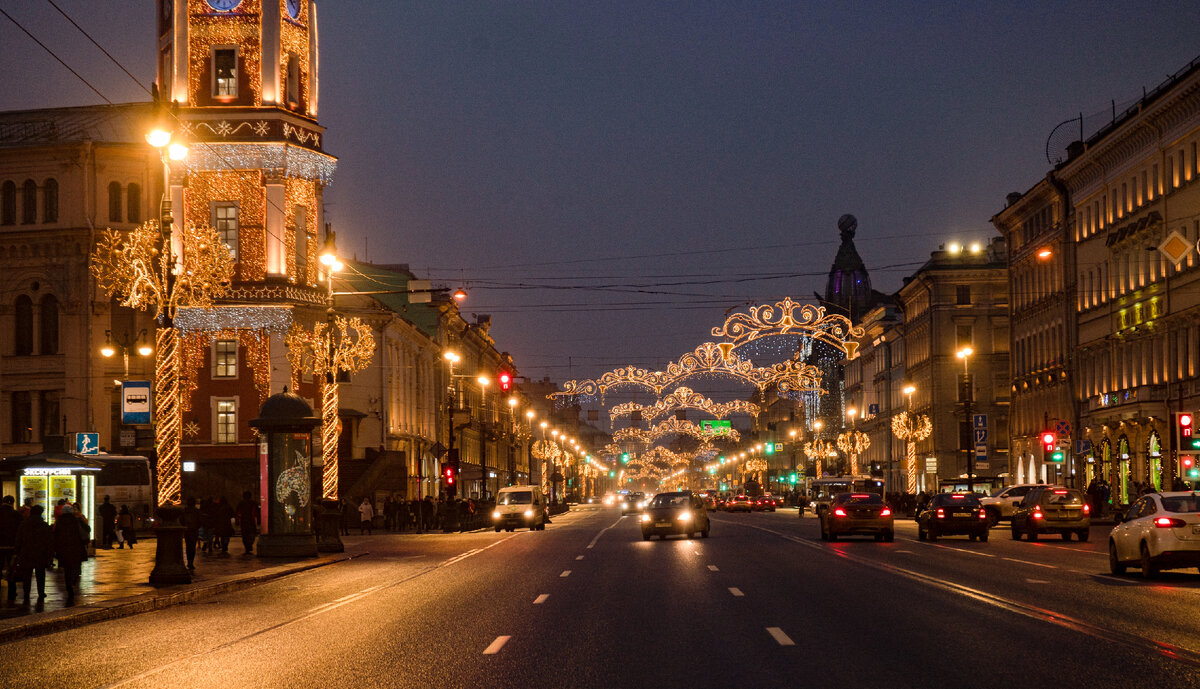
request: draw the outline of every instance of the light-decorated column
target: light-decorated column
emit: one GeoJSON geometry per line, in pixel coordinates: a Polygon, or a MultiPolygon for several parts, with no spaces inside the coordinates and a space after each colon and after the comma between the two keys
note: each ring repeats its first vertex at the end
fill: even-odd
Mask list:
{"type": "Polygon", "coordinates": [[[892,418],[892,431],[899,438],[906,441],[906,476],[907,492],[914,495],[917,491],[917,472],[916,443],[928,437],[932,431],[932,423],[928,416],[921,414],[913,414],[909,412],[901,412],[892,418]]]}
{"type": "Polygon", "coordinates": [[[172,327],[161,327],[156,330],[155,394],[154,398],[156,414],[155,425],[158,485],[157,505],[178,505],[182,504],[181,485],[181,453],[182,427],[181,390],[179,377],[180,365],[180,340],[178,330],[172,327]]]}

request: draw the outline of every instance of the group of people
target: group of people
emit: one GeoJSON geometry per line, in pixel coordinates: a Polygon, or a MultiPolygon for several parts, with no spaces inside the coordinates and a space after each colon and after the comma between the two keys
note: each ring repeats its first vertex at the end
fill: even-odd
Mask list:
{"type": "Polygon", "coordinates": [[[243,557],[251,557],[260,526],[260,506],[250,491],[244,491],[241,500],[236,507],[231,506],[226,497],[199,499],[194,497],[187,499],[180,519],[184,529],[185,551],[188,569],[194,571],[197,548],[204,554],[229,557],[229,546],[236,529],[240,531],[243,548],[243,557]]]}
{"type": "Polygon", "coordinates": [[[102,538],[101,542],[103,548],[110,549],[116,544],[118,548],[124,549],[127,544],[131,550],[137,542],[134,516],[127,505],[122,504],[119,510],[111,501],[111,496],[106,495],[97,510],[101,523],[102,538]]]}
{"type": "Polygon", "coordinates": [[[0,501],[0,571],[4,572],[8,587],[8,601],[15,604],[18,584],[23,587],[23,600],[28,604],[31,600],[31,584],[36,581],[38,592],[38,606],[45,600],[45,572],[57,562],[58,569],[64,573],[67,604],[73,604],[79,584],[82,563],[88,559],[88,544],[91,539],[91,528],[78,505],[61,499],[55,506],[53,512],[53,524],[46,522],[44,506],[36,504],[30,498],[18,509],[12,496],[4,496],[0,501]]]}
{"type": "Polygon", "coordinates": [[[385,498],[382,509],[377,511],[369,498],[364,497],[360,503],[342,500],[343,520],[342,535],[349,535],[349,530],[357,524],[361,535],[370,535],[374,530],[376,516],[383,516],[382,527],[389,532],[402,532],[413,530],[418,533],[439,530],[456,530],[477,528],[480,514],[485,514],[484,506],[473,499],[449,499],[442,495],[436,502],[432,496],[410,500],[385,498]]]}

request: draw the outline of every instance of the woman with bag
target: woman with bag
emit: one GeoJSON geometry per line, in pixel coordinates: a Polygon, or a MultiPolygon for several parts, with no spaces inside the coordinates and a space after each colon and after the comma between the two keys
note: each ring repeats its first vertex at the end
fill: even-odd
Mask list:
{"type": "Polygon", "coordinates": [[[17,532],[14,561],[10,569],[9,602],[16,602],[16,583],[21,582],[24,586],[24,602],[30,602],[32,577],[36,576],[40,604],[45,598],[45,570],[51,564],[53,557],[53,533],[51,528],[42,517],[45,508],[40,505],[33,505],[27,518],[23,520],[17,532]]]}

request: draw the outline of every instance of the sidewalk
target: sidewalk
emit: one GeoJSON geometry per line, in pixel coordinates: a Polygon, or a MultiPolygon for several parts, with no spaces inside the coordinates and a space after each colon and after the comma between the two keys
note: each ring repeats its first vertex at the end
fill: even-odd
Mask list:
{"type": "Polygon", "coordinates": [[[14,605],[7,602],[7,582],[0,600],[0,643],[171,606],[248,587],[286,575],[351,559],[367,554],[365,543],[347,544],[345,552],[304,559],[262,559],[244,556],[240,538],[233,539],[228,557],[197,553],[191,584],[154,588],[147,582],[154,565],[156,540],[142,539],[135,548],[100,550],[83,565],[80,588],[74,606],[66,607],[63,574],[57,569],[46,571],[46,599],[39,606],[37,602],[36,581],[32,582],[34,593],[29,604],[22,603],[23,586],[14,605]]]}

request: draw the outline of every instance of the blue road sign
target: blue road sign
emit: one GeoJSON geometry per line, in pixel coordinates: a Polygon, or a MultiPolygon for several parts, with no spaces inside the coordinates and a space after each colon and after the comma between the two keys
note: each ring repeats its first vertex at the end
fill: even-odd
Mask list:
{"type": "Polygon", "coordinates": [[[975,455],[977,460],[986,460],[988,455],[986,443],[976,443],[975,448],[975,455]]]}
{"type": "Polygon", "coordinates": [[[122,386],[122,423],[126,425],[143,425],[151,423],[151,383],[147,381],[123,381],[122,386]]]}
{"type": "Polygon", "coordinates": [[[75,433],[75,446],[74,450],[75,454],[86,455],[93,455],[99,453],[99,433],[95,432],[75,433]]]}
{"type": "Polygon", "coordinates": [[[986,443],[988,439],[988,430],[985,428],[974,428],[974,441],[977,445],[986,443]]]}
{"type": "Polygon", "coordinates": [[[988,427],[987,414],[977,414],[973,416],[973,427],[976,429],[985,429],[988,427]]]}
{"type": "Polygon", "coordinates": [[[874,416],[879,414],[879,404],[876,403],[868,405],[869,415],[874,416]]]}

